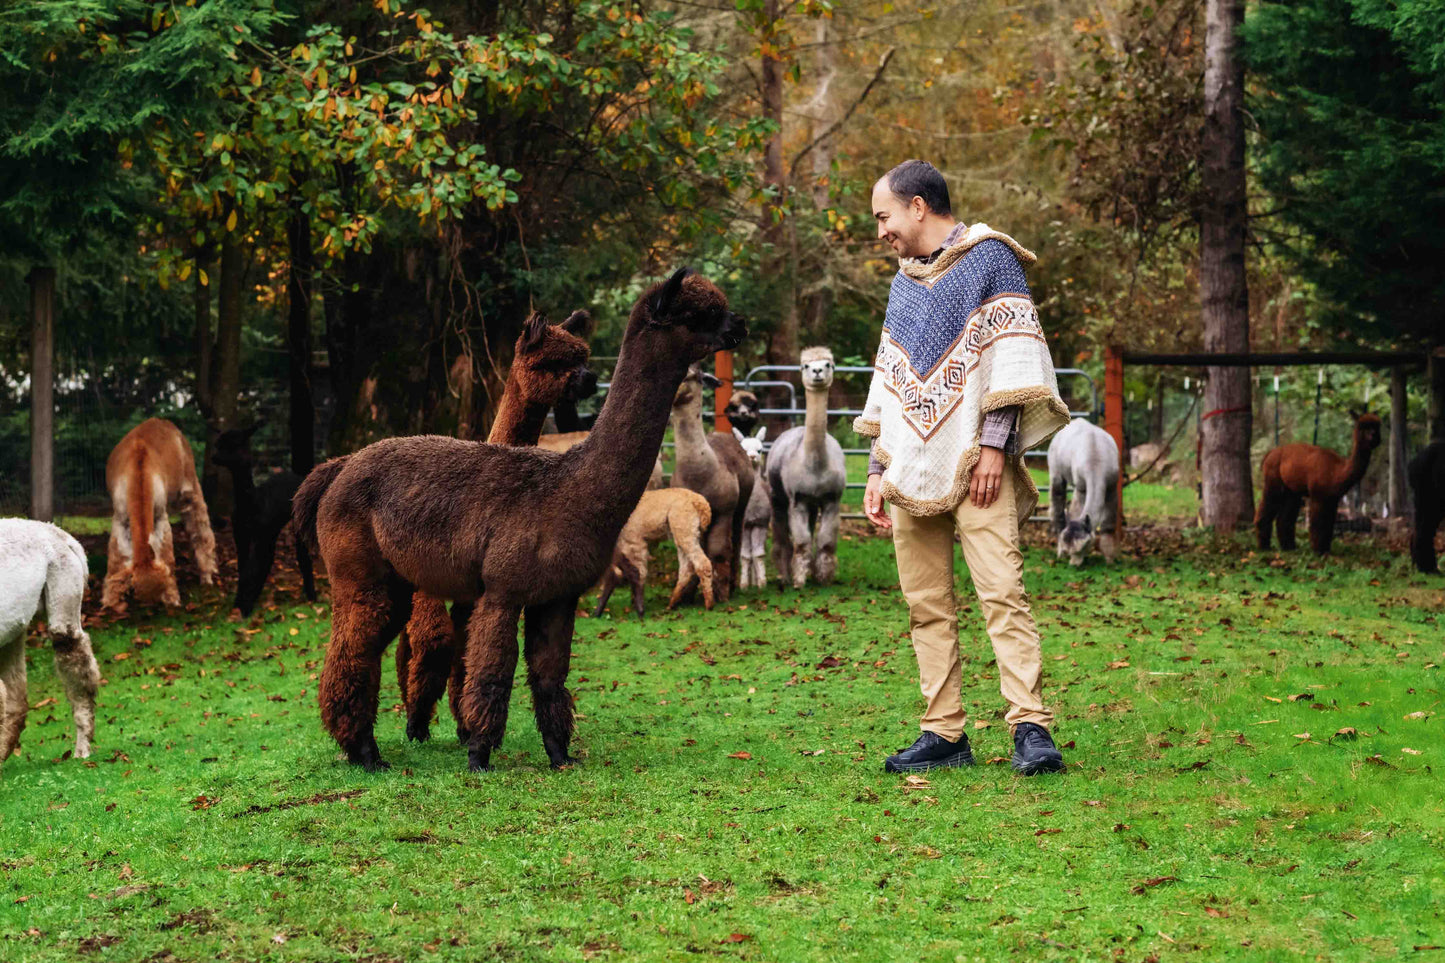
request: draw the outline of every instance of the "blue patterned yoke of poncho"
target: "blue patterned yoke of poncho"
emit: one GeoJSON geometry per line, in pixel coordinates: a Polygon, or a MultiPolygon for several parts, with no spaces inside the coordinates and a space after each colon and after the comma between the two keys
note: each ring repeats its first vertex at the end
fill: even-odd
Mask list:
{"type": "MultiPolygon", "coordinates": [[[[1068,410],[1060,398],[1052,360],[1022,268],[1036,257],[1009,237],[980,224],[971,225],[960,239],[931,262],[903,258],[892,285],[867,403],[854,424],[857,433],[877,439],[873,454],[885,466],[881,492],[889,502],[917,516],[951,512],[968,494],[969,477],[981,454],[980,439],[984,411],[1018,404],[1018,451],[1022,454],[1069,423],[1068,410]]],[[[1020,521],[1031,515],[1037,503],[1037,490],[1019,455],[1010,459],[1016,477],[1020,521]]]]}

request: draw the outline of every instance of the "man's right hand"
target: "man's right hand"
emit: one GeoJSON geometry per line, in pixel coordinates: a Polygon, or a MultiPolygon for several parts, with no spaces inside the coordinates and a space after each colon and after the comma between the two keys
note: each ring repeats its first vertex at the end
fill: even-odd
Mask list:
{"type": "Polygon", "coordinates": [[[881,475],[873,474],[868,477],[864,500],[864,509],[866,517],[873,525],[881,530],[886,531],[892,529],[892,522],[886,510],[881,491],[881,475]]]}

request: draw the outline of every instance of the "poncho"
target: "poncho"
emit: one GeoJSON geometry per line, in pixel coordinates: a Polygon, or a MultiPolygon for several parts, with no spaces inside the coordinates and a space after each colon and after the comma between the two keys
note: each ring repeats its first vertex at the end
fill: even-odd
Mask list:
{"type": "MultiPolygon", "coordinates": [[[[950,512],[968,495],[970,475],[979,458],[983,412],[1019,404],[1018,452],[1030,450],[1069,423],[1069,412],[1058,393],[1055,369],[1022,269],[1036,257],[1009,237],[978,222],[931,263],[902,258],[890,292],[884,326],[864,413],[854,421],[855,432],[877,439],[873,454],[885,466],[881,493],[891,503],[917,516],[950,512]]],[[[1033,514],[1039,495],[1020,454],[1008,459],[1015,476],[1020,522],[1033,514]]]]}

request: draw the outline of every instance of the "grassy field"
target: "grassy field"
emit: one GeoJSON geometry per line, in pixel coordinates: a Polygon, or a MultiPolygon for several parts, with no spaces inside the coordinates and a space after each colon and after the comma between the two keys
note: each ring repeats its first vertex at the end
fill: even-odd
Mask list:
{"type": "MultiPolygon", "coordinates": [[[[472,776],[444,718],[431,744],[407,744],[388,661],[377,738],[394,769],[372,776],[341,763],[319,724],[314,696],[329,610],[285,595],[252,623],[230,621],[222,593],[184,586],[189,608],[92,629],[104,673],[95,756],[86,762],[63,758],[72,738],[68,711],[43,646],[32,639],[30,727],[0,781],[0,960],[896,960],[1445,959],[1445,798],[1439,778],[1445,583],[1411,574],[1399,554],[1350,536],[1333,558],[1255,556],[1244,543],[1158,528],[1133,535],[1121,564],[1070,569],[1037,544],[1025,556],[1068,773],[1029,781],[1012,775],[994,668],[961,565],[965,684],[978,767],[904,779],[881,772],[882,756],[914,740],[920,701],[889,542],[854,532],[841,547],[842,583],[832,588],[751,593],[715,612],[663,613],[665,570],[649,594],[650,618],[580,618],[571,681],[579,712],[576,770],[548,771],[521,680],[496,772],[472,776]]],[[[1139,489],[1167,506],[1178,497],[1139,489]]]]}

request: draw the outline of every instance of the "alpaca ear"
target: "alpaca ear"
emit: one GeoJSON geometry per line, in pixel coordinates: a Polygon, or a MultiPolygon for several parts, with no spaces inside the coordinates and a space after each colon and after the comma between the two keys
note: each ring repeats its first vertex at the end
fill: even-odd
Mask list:
{"type": "Polygon", "coordinates": [[[704,371],[700,373],[700,379],[704,386],[710,387],[715,389],[721,387],[723,382],[713,374],[704,371]]]}
{"type": "Polygon", "coordinates": [[[540,312],[533,311],[524,323],[522,339],[518,349],[522,353],[528,353],[539,349],[544,341],[547,325],[546,317],[540,312]]]}
{"type": "Polygon", "coordinates": [[[677,270],[658,290],[653,296],[650,306],[654,319],[669,312],[675,303],[681,291],[684,279],[693,273],[691,268],[683,267],[677,270]]]}
{"type": "Polygon", "coordinates": [[[1086,532],[1092,532],[1093,529],[1090,516],[1087,513],[1082,520],[1083,527],[1086,532]]]}
{"type": "Polygon", "coordinates": [[[573,312],[560,326],[567,332],[584,339],[590,335],[592,330],[592,318],[589,312],[583,308],[573,312]]]}
{"type": "Polygon", "coordinates": [[[740,443],[745,441],[746,437],[738,428],[734,426],[731,431],[735,437],[740,443]]]}
{"type": "Polygon", "coordinates": [[[760,441],[764,440],[766,436],[766,426],[759,426],[753,437],[760,441]]]}

